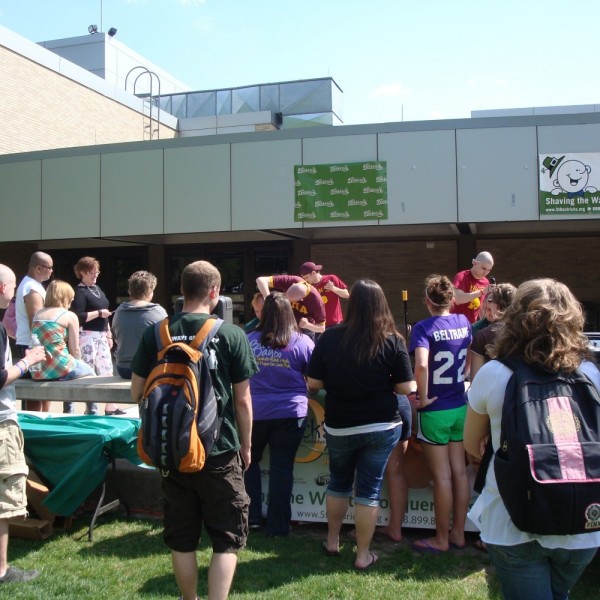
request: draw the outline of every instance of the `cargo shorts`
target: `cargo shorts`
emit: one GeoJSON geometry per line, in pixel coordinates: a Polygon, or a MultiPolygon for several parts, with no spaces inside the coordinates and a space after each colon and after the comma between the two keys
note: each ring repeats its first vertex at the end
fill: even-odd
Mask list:
{"type": "Polygon", "coordinates": [[[5,519],[20,516],[26,516],[27,508],[26,485],[28,470],[23,450],[24,442],[23,434],[17,423],[9,420],[0,422],[0,518],[5,519]]]}

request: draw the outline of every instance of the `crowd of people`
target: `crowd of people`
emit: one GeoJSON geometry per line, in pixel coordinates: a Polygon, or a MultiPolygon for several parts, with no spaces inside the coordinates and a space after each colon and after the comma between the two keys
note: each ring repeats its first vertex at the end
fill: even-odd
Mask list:
{"type": "MultiPolygon", "coordinates": [[[[196,550],[204,528],[212,541],[213,553],[208,572],[209,599],[226,598],[234,575],[238,551],[245,545],[249,529],[264,527],[266,535],[288,536],[292,526],[291,502],[295,458],[306,429],[309,394],[324,394],[325,416],[323,426],[329,459],[329,481],[326,494],[327,534],[320,547],[325,556],[340,556],[340,530],[353,498],[356,551],[353,567],[360,572],[371,568],[379,560],[372,548],[384,480],[389,488],[390,514],[384,533],[399,543],[409,494],[404,464],[409,438],[417,440],[432,477],[436,534],[410,544],[415,552],[436,554],[465,547],[465,527],[472,491],[466,465],[478,466],[488,437],[497,449],[502,404],[510,370],[496,359],[514,355],[552,371],[581,369],[600,391],[600,371],[587,358],[581,307],[563,283],[545,279],[528,281],[516,287],[487,278],[495,263],[489,252],[481,252],[451,280],[441,273],[427,276],[422,299],[431,316],[413,325],[408,342],[399,332],[381,286],[370,279],[357,280],[350,289],[338,276],[322,274],[323,266],[306,261],[297,275],[259,276],[251,305],[256,317],[243,328],[225,322],[210,344],[217,358],[214,384],[222,401],[223,427],[203,469],[195,473],[168,472],[161,478],[165,496],[164,539],[171,552],[175,577],[184,600],[197,598],[196,550]],[[262,490],[261,461],[269,448],[269,489],[262,490]]],[[[112,343],[118,375],[131,381],[132,398],[139,402],[158,350],[153,325],[167,318],[166,310],[152,301],[157,277],[143,270],[130,275],[128,300],[111,313],[106,296],[97,283],[101,267],[96,259],[84,256],[75,266],[78,286],[55,280],[44,288],[54,269],[50,255],[36,251],[16,294],[16,364],[12,362],[6,331],[0,326],[0,432],[13,442],[19,437],[12,383],[37,363],[32,378],[65,380],[92,375],[113,375],[112,343]]],[[[480,548],[488,552],[497,572],[505,598],[565,598],[600,546],[600,532],[566,536],[530,535],[515,528],[498,495],[493,469],[487,470],[484,488],[468,516],[481,532],[480,548]]],[[[207,261],[197,261],[184,268],[181,280],[183,309],[168,318],[171,335],[190,342],[216,308],[221,287],[221,273],[207,261]]],[[[0,581],[26,581],[37,574],[7,566],[8,517],[24,514],[24,505],[0,510],[0,581]]],[[[0,309],[9,306],[16,283],[13,271],[0,264],[0,309]]],[[[0,468],[23,474],[21,448],[14,464],[0,468]]],[[[106,415],[121,414],[119,407],[106,405],[106,415]]],[[[98,406],[89,403],[85,412],[96,415],[98,406]]],[[[45,404],[26,408],[48,410],[45,404]]],[[[24,485],[21,475],[14,485],[24,485]]]]}

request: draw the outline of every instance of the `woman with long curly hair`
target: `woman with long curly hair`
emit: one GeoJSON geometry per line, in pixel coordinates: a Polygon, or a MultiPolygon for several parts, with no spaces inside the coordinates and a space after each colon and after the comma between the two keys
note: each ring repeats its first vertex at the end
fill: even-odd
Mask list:
{"type": "MultiPolygon", "coordinates": [[[[507,511],[498,490],[494,468],[487,469],[485,487],[468,516],[478,526],[499,579],[504,597],[509,600],[567,599],[570,590],[594,556],[600,543],[600,532],[571,535],[534,535],[517,529],[507,511]]],[[[514,300],[504,314],[491,355],[493,359],[518,358],[534,368],[539,367],[551,372],[572,372],[578,369],[591,380],[596,388],[600,390],[600,373],[595,365],[587,360],[589,354],[587,338],[583,334],[584,316],[580,305],[566,285],[551,279],[536,279],[521,284],[517,289],[514,300]]],[[[493,450],[498,451],[505,390],[513,371],[498,360],[492,360],[481,368],[469,391],[469,405],[465,428],[465,446],[468,453],[478,458],[482,452],[483,441],[491,434],[493,450]]]]}
{"type": "Polygon", "coordinates": [[[320,336],[312,356],[308,372],[309,391],[326,390],[325,405],[325,430],[329,457],[330,479],[326,496],[328,531],[327,539],[323,541],[322,548],[326,555],[338,555],[340,529],[348,508],[350,498],[354,492],[354,516],[357,550],[354,567],[362,571],[374,565],[379,557],[369,549],[376,525],[382,481],[389,456],[400,439],[403,425],[396,394],[409,394],[415,389],[410,362],[404,340],[397,330],[383,290],[373,280],[360,280],[354,284],[350,293],[346,318],[342,324],[328,329],[320,336]]]}

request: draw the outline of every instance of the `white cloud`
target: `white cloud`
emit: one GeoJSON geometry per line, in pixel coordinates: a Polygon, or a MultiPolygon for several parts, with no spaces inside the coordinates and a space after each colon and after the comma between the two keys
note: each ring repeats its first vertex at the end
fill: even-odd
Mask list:
{"type": "Polygon", "coordinates": [[[205,4],[206,0],[178,0],[178,2],[181,6],[186,7],[190,7],[201,6],[205,4]]]}
{"type": "Polygon", "coordinates": [[[408,89],[397,83],[390,84],[385,84],[378,87],[372,90],[369,96],[373,98],[394,98],[403,97],[409,94],[410,92],[408,89]]]}

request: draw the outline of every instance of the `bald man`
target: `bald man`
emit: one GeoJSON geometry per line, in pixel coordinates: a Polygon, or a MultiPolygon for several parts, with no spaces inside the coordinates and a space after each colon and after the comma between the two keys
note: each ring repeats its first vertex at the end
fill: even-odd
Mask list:
{"type": "MultiPolygon", "coordinates": [[[[0,584],[25,582],[37,577],[39,571],[25,571],[8,565],[7,555],[9,536],[9,519],[16,517],[23,517],[27,516],[26,483],[28,471],[23,452],[23,440],[17,418],[14,381],[24,375],[30,366],[44,360],[45,354],[42,345],[26,351],[25,357],[13,365],[11,352],[6,331],[0,322],[0,449],[0,472],[2,476],[2,485],[0,485],[0,584]]],[[[0,264],[0,308],[7,308],[14,294],[16,281],[14,272],[5,265],[0,264]]]]}
{"type": "Polygon", "coordinates": [[[456,274],[453,280],[454,292],[454,304],[451,310],[452,313],[465,315],[470,323],[475,323],[479,317],[481,306],[481,300],[487,292],[489,281],[487,277],[494,265],[493,257],[488,251],[482,251],[472,261],[472,265],[471,269],[465,270],[456,274]]]}
{"type": "Polygon", "coordinates": [[[316,334],[322,333],[325,329],[326,314],[324,305],[320,294],[314,287],[300,277],[291,275],[274,275],[258,277],[256,281],[258,289],[265,298],[269,294],[271,289],[284,292],[290,301],[298,325],[303,332],[313,339],[316,334]]]}
{"type": "MultiPolygon", "coordinates": [[[[22,280],[17,289],[15,307],[17,330],[15,351],[17,358],[23,358],[30,344],[31,328],[33,318],[37,311],[43,308],[46,292],[42,283],[51,277],[53,270],[53,261],[50,255],[39,251],[32,254],[29,263],[28,273],[22,280]]],[[[31,411],[42,411],[44,407],[42,401],[23,401],[24,408],[31,411]]],[[[49,402],[45,408],[49,408],[49,402]]]]}
{"type": "Polygon", "coordinates": [[[31,324],[35,313],[43,307],[46,291],[42,284],[51,277],[53,270],[53,262],[51,256],[43,252],[35,252],[30,259],[28,273],[19,284],[16,295],[17,349],[22,357],[25,348],[29,347],[31,331],[31,324]]]}

